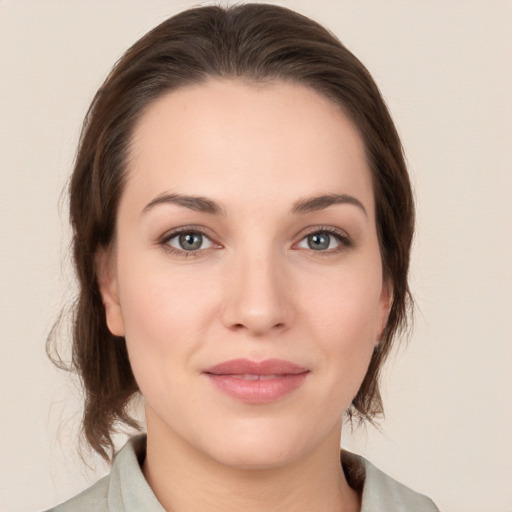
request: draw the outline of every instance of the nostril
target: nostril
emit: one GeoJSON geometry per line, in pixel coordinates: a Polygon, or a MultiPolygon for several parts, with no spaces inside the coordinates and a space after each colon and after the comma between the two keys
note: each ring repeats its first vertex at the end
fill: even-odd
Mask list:
{"type": "Polygon", "coordinates": [[[232,325],[231,329],[235,331],[243,331],[247,330],[252,332],[256,336],[261,336],[271,331],[279,331],[284,329],[286,324],[281,322],[279,322],[269,327],[264,325],[258,325],[250,324],[246,325],[243,323],[237,323],[232,325]]]}
{"type": "Polygon", "coordinates": [[[286,330],[291,320],[291,305],[286,297],[281,297],[277,290],[264,286],[250,285],[242,283],[237,289],[227,295],[221,311],[222,324],[233,332],[241,333],[245,331],[256,336],[262,336],[271,332],[276,333],[286,330]]]}

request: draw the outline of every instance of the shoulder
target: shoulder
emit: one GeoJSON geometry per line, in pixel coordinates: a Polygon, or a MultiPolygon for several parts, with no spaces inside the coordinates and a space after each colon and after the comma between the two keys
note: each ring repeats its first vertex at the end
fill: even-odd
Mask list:
{"type": "Polygon", "coordinates": [[[145,457],[145,449],[146,443],[145,436],[138,436],[129,440],[116,456],[110,474],[97,482],[93,486],[76,496],[46,512],[91,512],[164,512],[146,481],[141,469],[141,465],[145,457]]]}
{"type": "Polygon", "coordinates": [[[98,481],[90,487],[78,495],[63,503],[47,511],[48,512],[84,512],[93,510],[96,512],[104,512],[108,511],[108,505],[107,498],[110,479],[110,475],[107,475],[98,481]]]}
{"type": "Polygon", "coordinates": [[[411,489],[383,472],[363,457],[343,451],[342,456],[343,466],[349,481],[355,481],[355,485],[362,490],[362,503],[361,512],[372,512],[376,511],[385,512],[439,512],[438,508],[430,498],[411,489]]]}
{"type": "Polygon", "coordinates": [[[363,495],[368,503],[368,510],[374,510],[373,505],[378,503],[381,508],[378,510],[388,510],[396,512],[402,511],[427,512],[438,512],[439,510],[430,498],[411,489],[386,474],[372,464],[368,461],[364,460],[366,472],[366,477],[363,495]]]}

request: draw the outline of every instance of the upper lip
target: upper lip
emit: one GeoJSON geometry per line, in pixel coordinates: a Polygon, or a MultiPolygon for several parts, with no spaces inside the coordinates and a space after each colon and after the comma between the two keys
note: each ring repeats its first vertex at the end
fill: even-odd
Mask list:
{"type": "Polygon", "coordinates": [[[308,371],[307,369],[291,362],[285,360],[275,359],[269,359],[261,361],[254,361],[244,358],[240,358],[223,362],[215,365],[204,370],[204,373],[218,375],[239,375],[243,374],[260,375],[294,375],[304,373],[308,371]]]}

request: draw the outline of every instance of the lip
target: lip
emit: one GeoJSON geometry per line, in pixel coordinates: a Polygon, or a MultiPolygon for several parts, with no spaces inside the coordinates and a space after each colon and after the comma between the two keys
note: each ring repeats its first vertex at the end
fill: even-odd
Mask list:
{"type": "Polygon", "coordinates": [[[234,359],[213,366],[204,370],[203,374],[221,391],[241,401],[254,404],[263,404],[278,400],[288,395],[301,386],[310,370],[287,361],[278,359],[271,359],[260,361],[253,361],[246,359],[234,359]]]}

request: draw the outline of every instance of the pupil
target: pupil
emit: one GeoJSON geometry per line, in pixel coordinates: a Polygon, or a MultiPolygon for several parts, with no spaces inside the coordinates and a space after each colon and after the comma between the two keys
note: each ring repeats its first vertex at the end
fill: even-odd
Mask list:
{"type": "Polygon", "coordinates": [[[183,249],[188,250],[195,250],[200,248],[202,244],[202,239],[200,234],[194,233],[188,233],[180,235],[179,239],[180,245],[183,249]]]}
{"type": "Polygon", "coordinates": [[[321,234],[317,233],[309,236],[308,240],[308,244],[311,249],[316,250],[323,250],[328,248],[330,240],[329,235],[325,234],[321,234]]]}

